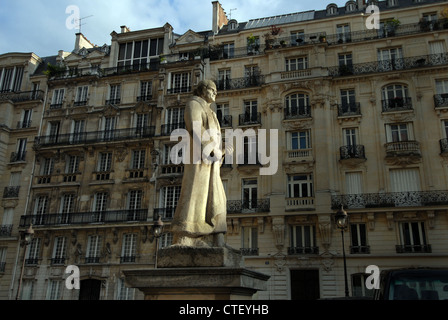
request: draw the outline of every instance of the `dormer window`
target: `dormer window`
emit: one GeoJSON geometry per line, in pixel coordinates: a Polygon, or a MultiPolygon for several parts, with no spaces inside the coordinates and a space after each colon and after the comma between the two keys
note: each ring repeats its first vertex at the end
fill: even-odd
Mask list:
{"type": "Polygon", "coordinates": [[[353,1],[348,1],[346,4],[346,12],[352,12],[356,11],[356,3],[353,1]]]}
{"type": "Polygon", "coordinates": [[[233,19],[229,21],[228,25],[228,27],[229,25],[228,30],[236,30],[238,28],[238,24],[237,20],[233,19]]]}
{"type": "Polygon", "coordinates": [[[327,15],[336,15],[338,12],[338,8],[336,4],[332,3],[327,6],[327,15]]]}
{"type": "Polygon", "coordinates": [[[399,6],[398,5],[398,0],[388,0],[387,3],[389,7],[399,6]]]}

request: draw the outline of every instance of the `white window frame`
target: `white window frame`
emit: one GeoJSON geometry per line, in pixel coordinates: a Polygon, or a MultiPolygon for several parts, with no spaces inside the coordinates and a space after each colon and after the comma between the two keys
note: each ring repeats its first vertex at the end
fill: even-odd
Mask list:
{"type": "Polygon", "coordinates": [[[289,198],[314,198],[314,189],[313,174],[290,174],[287,179],[288,187],[287,193],[289,198]],[[298,190],[294,190],[296,185],[299,185],[298,190]],[[307,189],[302,189],[305,187],[307,189]]]}

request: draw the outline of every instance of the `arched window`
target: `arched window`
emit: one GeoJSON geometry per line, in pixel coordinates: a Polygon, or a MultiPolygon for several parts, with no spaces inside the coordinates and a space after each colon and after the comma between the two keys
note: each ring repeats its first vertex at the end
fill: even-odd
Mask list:
{"type": "Polygon", "coordinates": [[[408,88],[406,85],[400,84],[393,84],[382,87],[382,100],[383,112],[389,111],[408,110],[412,109],[411,97],[409,97],[408,88]]]}
{"type": "Polygon", "coordinates": [[[311,113],[309,99],[308,95],[304,93],[294,93],[286,96],[285,101],[285,119],[292,118],[303,118],[310,117],[311,113]]]}
{"type": "Polygon", "coordinates": [[[326,11],[327,9],[327,15],[334,15],[338,13],[338,8],[336,4],[333,3],[328,5],[326,11]]]}
{"type": "Polygon", "coordinates": [[[346,12],[351,12],[355,11],[357,7],[356,8],[356,3],[353,1],[348,1],[346,4],[345,9],[346,7],[346,12]]]}

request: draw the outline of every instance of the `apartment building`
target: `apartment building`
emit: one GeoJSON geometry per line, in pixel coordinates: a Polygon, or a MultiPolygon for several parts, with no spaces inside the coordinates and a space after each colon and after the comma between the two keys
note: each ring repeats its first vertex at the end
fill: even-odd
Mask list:
{"type": "MultiPolygon", "coordinates": [[[[186,102],[201,79],[213,79],[218,87],[216,110],[224,135],[236,129],[246,134],[241,146],[242,157],[222,166],[221,173],[228,199],[228,223],[227,244],[242,251],[246,267],[270,275],[268,290],[257,294],[259,299],[307,299],[330,298],[344,295],[344,247],[350,296],[364,296],[372,293],[364,287],[366,266],[375,264],[381,269],[416,266],[443,266],[448,253],[447,127],[448,61],[447,54],[448,16],[445,2],[433,0],[393,0],[366,2],[349,0],[342,8],[330,3],[325,9],[255,19],[244,22],[228,20],[220,2],[212,2],[213,17],[211,30],[176,34],[168,23],[160,28],[132,31],[123,25],[119,33],[111,32],[111,45],[95,46],[81,34],[77,34],[73,52],[59,52],[48,68],[44,60],[29,79],[45,79],[46,93],[40,103],[41,124],[32,131],[8,130],[8,152],[14,152],[18,135],[34,136],[30,171],[29,192],[17,199],[21,209],[8,214],[3,198],[3,217],[13,216],[12,238],[0,238],[5,251],[4,274],[0,281],[5,299],[16,295],[23,256],[24,265],[20,299],[142,299],[141,293],[124,285],[122,269],[154,268],[157,249],[151,226],[160,216],[165,223],[164,233],[158,244],[162,248],[171,244],[170,224],[181,188],[183,166],[170,155],[176,142],[169,139],[172,130],[184,127],[183,113],[186,102]],[[76,265],[80,268],[81,290],[66,290],[64,282],[67,265],[76,265]],[[260,175],[260,169],[269,167],[259,154],[265,141],[269,157],[279,160],[274,174],[260,175]],[[333,218],[342,205],[349,215],[349,224],[342,238],[333,218]],[[365,26],[370,16],[366,9],[372,3],[380,9],[379,28],[372,29],[365,26]],[[20,247],[18,237],[31,223],[35,232],[31,245],[20,247]]],[[[21,121],[18,110],[26,109],[21,103],[6,102],[21,121]]],[[[5,184],[14,167],[5,163],[3,169],[5,184]]],[[[25,106],[40,106],[32,99],[25,106]]]]}

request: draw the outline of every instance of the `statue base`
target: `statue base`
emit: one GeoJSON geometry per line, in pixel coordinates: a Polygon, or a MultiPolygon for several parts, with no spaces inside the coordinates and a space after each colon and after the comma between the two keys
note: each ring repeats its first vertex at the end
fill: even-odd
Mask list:
{"type": "Polygon", "coordinates": [[[240,251],[227,247],[192,247],[172,246],[158,251],[157,265],[155,269],[131,270],[123,270],[127,286],[137,288],[145,294],[145,300],[250,300],[257,291],[267,291],[267,281],[270,277],[261,273],[250,270],[244,268],[240,251]]]}

